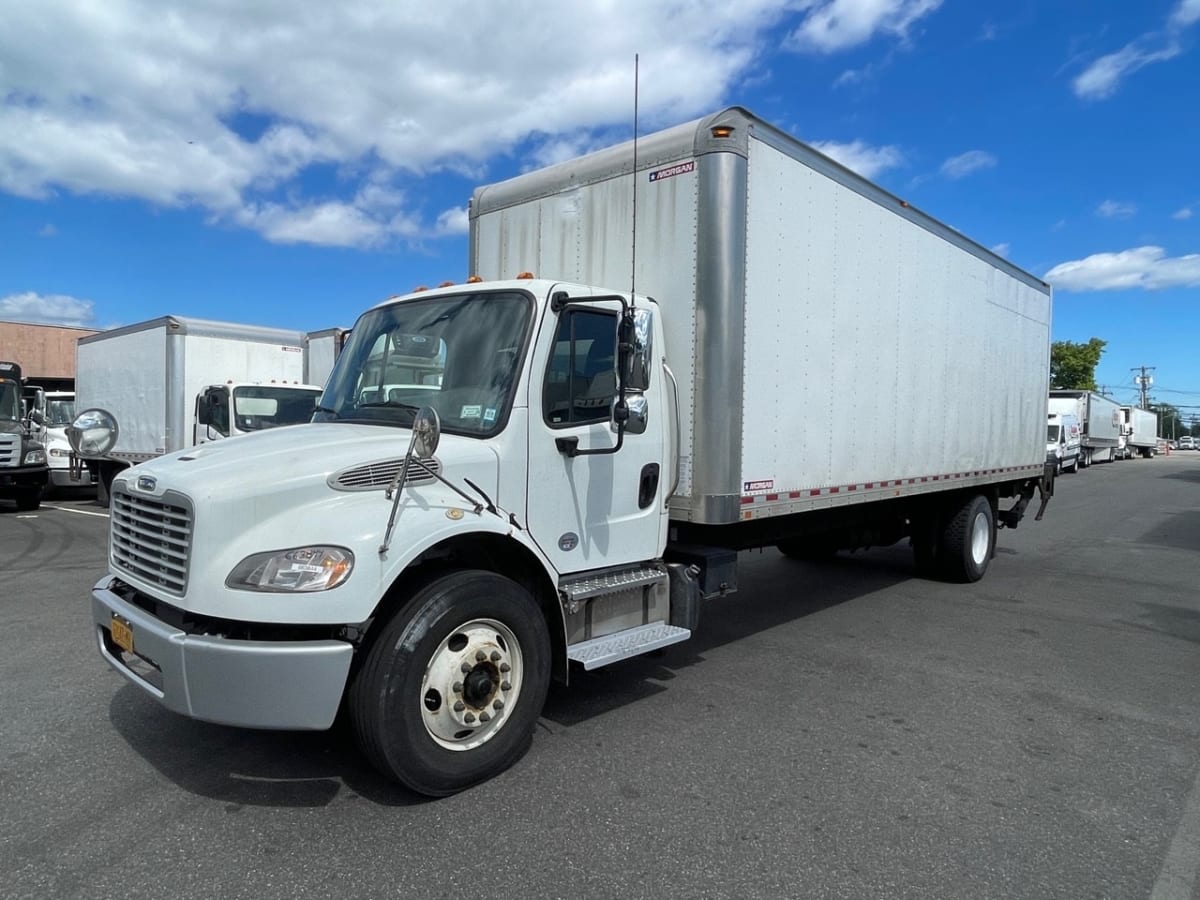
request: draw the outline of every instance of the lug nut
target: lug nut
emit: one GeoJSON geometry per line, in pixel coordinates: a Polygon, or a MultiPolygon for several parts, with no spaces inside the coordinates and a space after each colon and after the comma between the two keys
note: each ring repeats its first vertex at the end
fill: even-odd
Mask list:
{"type": "Polygon", "coordinates": [[[463,674],[468,674],[473,670],[469,663],[463,662],[460,667],[463,674]]]}
{"type": "Polygon", "coordinates": [[[493,708],[498,711],[504,708],[504,702],[500,699],[496,699],[493,704],[493,708]]]}
{"type": "Polygon", "coordinates": [[[499,662],[502,657],[500,652],[495,650],[490,654],[490,658],[492,662],[499,662]]]}
{"type": "Polygon", "coordinates": [[[457,693],[461,693],[463,689],[463,684],[460,682],[455,682],[452,686],[453,692],[457,693]]]}
{"type": "Polygon", "coordinates": [[[465,708],[465,703],[462,701],[457,701],[454,705],[453,709],[457,712],[462,712],[465,708]]]}
{"type": "Polygon", "coordinates": [[[475,717],[473,713],[468,712],[464,717],[464,722],[468,724],[474,723],[475,717]]]}
{"type": "Polygon", "coordinates": [[[476,661],[481,662],[487,659],[486,653],[482,650],[478,650],[475,655],[476,661]]]}
{"type": "Polygon", "coordinates": [[[490,721],[490,715],[486,712],[481,712],[479,716],[479,722],[484,723],[490,721]]]}
{"type": "Polygon", "coordinates": [[[507,681],[503,681],[501,684],[501,689],[504,691],[509,691],[512,687],[511,683],[507,681]]]}
{"type": "Polygon", "coordinates": [[[506,673],[511,670],[511,666],[506,662],[500,664],[499,669],[501,672],[506,673]]]}

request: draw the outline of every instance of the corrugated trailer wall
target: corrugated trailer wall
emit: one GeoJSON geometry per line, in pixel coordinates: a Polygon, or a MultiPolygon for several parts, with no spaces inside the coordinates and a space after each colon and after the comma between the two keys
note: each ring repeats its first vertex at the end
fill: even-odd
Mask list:
{"type": "Polygon", "coordinates": [[[1050,304],[1046,293],[1012,278],[976,256],[789,157],[762,140],[750,140],[742,482],[775,492],[841,487],[859,489],[885,481],[1038,465],[1043,461],[1050,304]]]}

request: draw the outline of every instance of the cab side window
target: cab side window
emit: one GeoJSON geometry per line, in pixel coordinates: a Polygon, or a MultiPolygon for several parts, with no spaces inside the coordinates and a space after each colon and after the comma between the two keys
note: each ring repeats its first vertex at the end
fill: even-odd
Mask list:
{"type": "Polygon", "coordinates": [[[616,392],[615,362],[617,317],[615,313],[568,308],[560,317],[553,350],[545,378],[543,404],[545,420],[552,426],[560,427],[606,421],[610,418],[610,407],[616,392]]]}

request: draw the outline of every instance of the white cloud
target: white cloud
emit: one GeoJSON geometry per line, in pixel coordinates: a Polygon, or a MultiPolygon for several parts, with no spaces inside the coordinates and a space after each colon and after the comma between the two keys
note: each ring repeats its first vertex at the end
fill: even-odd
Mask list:
{"type": "Polygon", "coordinates": [[[1135,205],[1131,203],[1124,203],[1111,200],[1105,200],[1096,209],[1095,214],[1101,218],[1122,219],[1129,218],[1136,214],[1137,209],[1135,205]]]}
{"type": "Polygon", "coordinates": [[[0,320],[15,321],[89,328],[95,327],[93,302],[65,295],[42,295],[32,291],[0,297],[0,320]]]}
{"type": "Polygon", "coordinates": [[[469,212],[467,207],[447,209],[438,216],[435,231],[437,235],[466,235],[469,230],[469,212]]]}
{"type": "Polygon", "coordinates": [[[1189,27],[1200,20],[1200,0],[1180,0],[1170,18],[1169,23],[1172,27],[1179,28],[1189,27]]]}
{"type": "Polygon", "coordinates": [[[978,170],[995,167],[997,163],[996,156],[981,150],[972,150],[946,160],[940,168],[941,173],[950,179],[959,179],[978,170]]]}
{"type": "Polygon", "coordinates": [[[1011,247],[1010,243],[1006,242],[1003,242],[991,247],[992,252],[1003,257],[1008,257],[1011,247]]]}
{"type": "Polygon", "coordinates": [[[900,149],[891,145],[873,147],[860,140],[846,143],[836,142],[813,142],[811,146],[848,168],[871,180],[884,171],[903,165],[904,159],[900,149]]]}
{"type": "Polygon", "coordinates": [[[1189,207],[1184,207],[1172,214],[1172,219],[1183,221],[1191,219],[1193,215],[1193,210],[1189,207]]]}
{"type": "MultiPolygon", "coordinates": [[[[443,170],[485,176],[488,159],[531,146],[540,164],[590,145],[599,132],[612,142],[628,136],[633,102],[633,56],[640,50],[642,124],[654,127],[714,111],[739,79],[753,72],[770,29],[789,16],[826,21],[825,34],[841,33],[843,19],[863,20],[862,4],[771,0],[609,0],[600,4],[551,4],[529,0],[506,4],[355,0],[332,4],[296,4],[279,0],[232,4],[224,0],[109,0],[101,5],[45,0],[6,6],[0,38],[0,192],[45,199],[61,191],[139,199],[163,207],[198,206],[212,219],[258,229],[268,240],[362,246],[406,236],[450,233],[414,200],[414,179],[443,170]],[[313,171],[338,175],[336,196],[310,196],[313,171]],[[406,194],[402,204],[375,205],[361,183],[406,194]],[[587,35],[587,53],[579,53],[579,35],[587,35]]],[[[887,0],[879,11],[866,16],[869,28],[902,35],[910,23],[938,4],[932,0],[887,0]]]]}
{"type": "Polygon", "coordinates": [[[1083,100],[1102,100],[1114,94],[1123,78],[1152,63],[1166,61],[1178,55],[1182,51],[1177,44],[1171,43],[1161,49],[1153,50],[1147,48],[1144,38],[1127,45],[1120,50],[1097,59],[1072,81],[1074,93],[1083,100]]]}
{"type": "Polygon", "coordinates": [[[1102,253],[1057,265],[1043,277],[1057,289],[1077,292],[1136,289],[1153,290],[1180,287],[1200,287],[1200,253],[1170,258],[1162,247],[1145,246],[1116,253],[1102,253]]]}
{"type": "Polygon", "coordinates": [[[942,0],[798,0],[796,6],[806,14],[801,24],[789,34],[787,43],[792,49],[822,53],[832,53],[865,43],[879,33],[890,35],[903,41],[907,41],[909,29],[919,20],[937,10],[942,5],[942,0]]]}

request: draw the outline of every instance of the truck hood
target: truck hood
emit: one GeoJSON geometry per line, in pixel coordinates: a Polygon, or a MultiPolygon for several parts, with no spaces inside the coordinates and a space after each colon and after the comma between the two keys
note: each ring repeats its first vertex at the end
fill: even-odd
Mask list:
{"type": "MultiPolygon", "coordinates": [[[[238,496],[245,498],[291,493],[295,503],[295,491],[331,490],[330,477],[347,469],[401,460],[407,451],[411,434],[407,429],[343,423],[314,423],[269,430],[208,443],[160,457],[133,467],[124,475],[132,491],[158,493],[165,489],[182,492],[198,503],[238,496]],[[148,485],[147,476],[156,482],[153,488],[139,488],[137,484],[148,485]]],[[[436,456],[446,477],[466,475],[494,496],[498,490],[498,459],[494,450],[480,441],[453,435],[443,435],[436,456]]]]}

